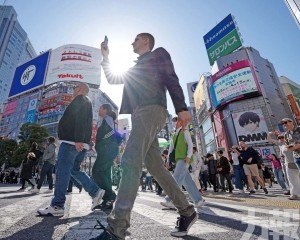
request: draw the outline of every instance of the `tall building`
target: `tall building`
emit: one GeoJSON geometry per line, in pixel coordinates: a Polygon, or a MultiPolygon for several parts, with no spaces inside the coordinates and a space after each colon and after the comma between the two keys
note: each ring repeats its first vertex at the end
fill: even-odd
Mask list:
{"type": "MultiPolygon", "coordinates": [[[[212,105],[211,109],[201,102],[206,102],[207,96],[205,86],[201,98],[194,96],[196,110],[198,114],[200,133],[202,139],[205,145],[202,144],[204,154],[217,148],[222,148],[228,151],[232,145],[236,144],[240,141],[243,141],[254,147],[263,157],[277,151],[267,140],[267,133],[276,129],[283,129],[280,120],[285,117],[292,118],[292,113],[275,70],[271,62],[261,56],[257,50],[251,47],[243,47],[237,51],[217,59],[212,69],[212,76],[205,79],[212,105]]],[[[197,88],[201,86],[198,82],[197,88]]]]}
{"type": "Polygon", "coordinates": [[[300,124],[300,85],[295,82],[284,76],[280,76],[279,79],[280,82],[282,86],[284,92],[294,116],[295,120],[299,126],[300,124]]]}
{"type": "Polygon", "coordinates": [[[28,38],[27,34],[21,26],[17,19],[17,14],[12,6],[5,6],[1,5],[0,8],[0,112],[4,111],[3,110],[3,104],[7,99],[16,67],[21,64],[31,59],[37,55],[31,43],[28,38]]]}
{"type": "Polygon", "coordinates": [[[291,14],[294,18],[299,28],[300,28],[300,0],[285,0],[285,2],[291,14]]]}

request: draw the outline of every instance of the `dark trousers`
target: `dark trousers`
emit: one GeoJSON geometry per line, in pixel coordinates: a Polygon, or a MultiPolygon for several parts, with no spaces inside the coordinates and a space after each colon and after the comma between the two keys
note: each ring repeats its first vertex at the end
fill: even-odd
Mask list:
{"type": "Polygon", "coordinates": [[[213,185],[214,191],[217,191],[218,189],[217,178],[216,174],[209,174],[209,179],[212,185],[213,185]]]}
{"type": "Polygon", "coordinates": [[[203,188],[206,190],[207,190],[208,176],[208,171],[203,171],[200,175],[200,180],[201,188],[205,187],[203,188]]]}
{"type": "Polygon", "coordinates": [[[105,143],[97,143],[96,145],[97,157],[92,170],[92,176],[94,180],[96,183],[100,188],[105,190],[105,193],[103,199],[105,201],[113,201],[116,199],[116,195],[114,191],[112,189],[112,178],[111,174],[113,162],[116,157],[117,157],[119,150],[119,148],[117,142],[111,141],[113,142],[105,143]]]}
{"type": "Polygon", "coordinates": [[[232,184],[231,178],[229,173],[227,174],[220,174],[221,186],[223,191],[227,190],[226,189],[225,184],[225,179],[227,180],[229,191],[231,192],[234,188],[232,184]]]}
{"type": "Polygon", "coordinates": [[[34,186],[34,184],[28,179],[22,179],[22,189],[26,188],[25,187],[25,182],[27,181],[33,188],[34,186]]]}
{"type": "Polygon", "coordinates": [[[149,189],[150,190],[152,191],[153,190],[152,183],[152,176],[146,176],[146,185],[149,189]]]}
{"type": "Polygon", "coordinates": [[[52,176],[54,165],[47,161],[45,161],[42,167],[39,181],[38,182],[37,188],[40,189],[45,179],[45,176],[47,176],[47,180],[49,185],[49,189],[53,189],[53,180],[52,176]]]}

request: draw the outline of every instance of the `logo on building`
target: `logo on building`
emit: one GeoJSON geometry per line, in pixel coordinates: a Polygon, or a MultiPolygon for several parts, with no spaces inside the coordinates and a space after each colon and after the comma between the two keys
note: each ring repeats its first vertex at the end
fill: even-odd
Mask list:
{"type": "Polygon", "coordinates": [[[21,83],[23,86],[28,84],[34,77],[36,72],[36,68],[35,65],[31,65],[27,67],[23,73],[21,77],[21,83]]]}

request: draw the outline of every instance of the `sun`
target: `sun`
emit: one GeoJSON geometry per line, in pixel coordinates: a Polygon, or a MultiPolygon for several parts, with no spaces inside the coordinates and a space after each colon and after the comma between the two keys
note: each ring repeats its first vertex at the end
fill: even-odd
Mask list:
{"type": "Polygon", "coordinates": [[[119,75],[124,73],[125,72],[135,64],[134,60],[136,59],[137,55],[133,53],[132,48],[123,46],[118,44],[117,46],[112,46],[109,57],[110,59],[110,68],[113,74],[117,74],[119,75]]]}

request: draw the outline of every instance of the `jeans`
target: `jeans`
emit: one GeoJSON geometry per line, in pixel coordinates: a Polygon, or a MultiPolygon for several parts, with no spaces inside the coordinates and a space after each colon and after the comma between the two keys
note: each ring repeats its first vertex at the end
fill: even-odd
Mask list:
{"type": "Polygon", "coordinates": [[[49,185],[49,189],[53,189],[53,180],[52,176],[54,165],[52,165],[49,161],[45,161],[42,167],[39,181],[38,182],[37,189],[40,189],[44,181],[46,175],[49,185]]]}
{"type": "Polygon", "coordinates": [[[191,176],[196,185],[196,186],[200,191],[201,187],[199,179],[200,169],[198,170],[196,170],[190,173],[191,176]]]}
{"type": "Polygon", "coordinates": [[[300,158],[294,158],[295,162],[295,164],[296,164],[299,171],[300,173],[300,158]]]}
{"type": "Polygon", "coordinates": [[[273,169],[274,174],[279,184],[283,190],[286,190],[287,189],[285,183],[282,169],[280,168],[278,169],[273,169]]]}
{"type": "MultiPolygon", "coordinates": [[[[178,160],[176,163],[176,165],[173,176],[179,187],[184,186],[184,187],[188,193],[193,202],[196,203],[202,200],[202,197],[197,187],[190,174],[188,169],[189,165],[183,160],[178,160]]],[[[167,201],[168,201],[172,200],[168,197],[166,197],[167,201]]]]}
{"type": "Polygon", "coordinates": [[[112,189],[112,177],[111,175],[113,163],[114,159],[118,156],[119,149],[118,145],[116,141],[109,141],[111,142],[101,143],[96,143],[96,145],[97,157],[92,170],[92,176],[94,180],[96,183],[100,188],[105,190],[105,193],[103,197],[103,200],[108,201],[113,201],[116,199],[116,195],[114,191],[112,189]]]}
{"type": "Polygon", "coordinates": [[[57,159],[56,170],[56,178],[54,196],[51,203],[51,206],[57,206],[63,208],[67,196],[65,196],[71,175],[82,185],[85,191],[89,193],[90,196],[94,198],[98,194],[99,188],[96,183],[94,183],[86,173],[80,170],[80,165],[84,158],[86,151],[85,149],[80,152],[77,151],[74,145],[62,142],[59,148],[57,159]]]}
{"type": "Polygon", "coordinates": [[[246,175],[245,175],[243,167],[242,167],[239,165],[233,165],[234,175],[235,181],[235,185],[237,189],[242,190],[243,190],[243,180],[245,184],[246,182],[246,175]]]}
{"type": "Polygon", "coordinates": [[[146,185],[149,189],[150,190],[152,191],[153,190],[152,181],[152,176],[146,176],[146,185]]]}
{"type": "Polygon", "coordinates": [[[79,189],[83,188],[82,187],[80,183],[71,176],[70,179],[67,191],[70,192],[72,192],[73,186],[74,185],[79,189]]]}
{"type": "Polygon", "coordinates": [[[125,239],[125,234],[130,225],[130,216],[139,186],[139,181],[142,171],[143,162],[147,169],[172,200],[177,209],[179,214],[185,216],[189,216],[195,212],[194,207],[190,204],[170,173],[164,166],[164,162],[162,160],[157,135],[162,128],[164,127],[167,115],[167,111],[164,107],[157,105],[148,105],[146,106],[138,106],[131,115],[132,123],[132,129],[121,161],[121,165],[123,170],[119,189],[114,208],[111,213],[107,218],[108,226],[106,228],[120,239],[125,239]]]}

